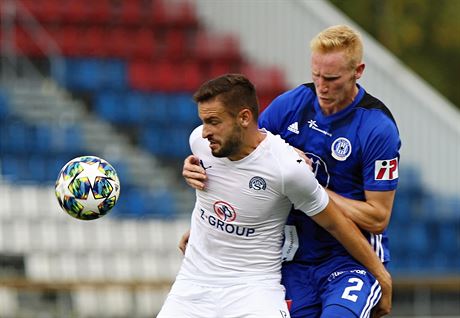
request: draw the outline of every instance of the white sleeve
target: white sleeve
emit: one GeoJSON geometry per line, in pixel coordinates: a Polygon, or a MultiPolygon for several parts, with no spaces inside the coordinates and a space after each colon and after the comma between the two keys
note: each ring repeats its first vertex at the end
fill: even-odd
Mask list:
{"type": "Polygon", "coordinates": [[[293,204],[295,208],[304,212],[309,216],[312,216],[324,210],[329,202],[329,197],[326,191],[319,183],[305,161],[296,153],[294,154],[291,153],[285,160],[286,161],[284,177],[284,192],[293,204]]]}

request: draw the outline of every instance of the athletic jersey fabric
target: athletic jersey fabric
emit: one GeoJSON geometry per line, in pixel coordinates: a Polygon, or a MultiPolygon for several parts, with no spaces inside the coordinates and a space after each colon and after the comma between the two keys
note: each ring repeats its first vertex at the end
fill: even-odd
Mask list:
{"type": "MultiPolygon", "coordinates": [[[[313,162],[313,170],[317,178],[322,185],[348,198],[365,201],[364,191],[387,191],[396,189],[398,180],[399,149],[401,144],[396,124],[390,112],[382,102],[369,94],[358,84],[359,92],[353,102],[344,109],[327,117],[322,113],[312,82],[300,86],[279,96],[264,110],[259,119],[259,127],[263,127],[274,134],[278,134],[289,144],[302,150],[313,162]]],[[[293,210],[288,219],[288,224],[295,225],[295,235],[289,234],[286,238],[293,237],[298,241],[298,250],[292,249],[285,259],[306,263],[317,263],[336,255],[346,254],[345,249],[329,233],[298,211],[293,210]]],[[[376,235],[365,232],[365,235],[382,261],[389,261],[388,239],[386,233],[376,235]]]]}
{"type": "Polygon", "coordinates": [[[199,157],[202,165],[206,170],[208,178],[206,191],[196,190],[196,202],[191,219],[191,233],[184,258],[177,280],[186,279],[203,284],[215,285],[273,281],[279,284],[281,277],[281,248],[283,241],[284,226],[292,205],[307,217],[315,215],[325,208],[329,199],[324,189],[317,181],[308,166],[295,150],[279,137],[265,131],[266,137],[250,155],[238,161],[232,161],[227,158],[217,158],[212,155],[208,140],[202,138],[202,125],[193,131],[190,137],[190,144],[193,154],[199,157]]]}

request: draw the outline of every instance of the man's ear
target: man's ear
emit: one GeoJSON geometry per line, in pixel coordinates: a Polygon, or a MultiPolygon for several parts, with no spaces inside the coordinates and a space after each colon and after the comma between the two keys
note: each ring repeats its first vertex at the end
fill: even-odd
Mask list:
{"type": "Polygon", "coordinates": [[[355,70],[355,80],[356,80],[360,79],[363,74],[365,67],[365,65],[366,64],[362,63],[358,65],[355,70]]]}
{"type": "Polygon", "coordinates": [[[240,125],[245,128],[249,126],[249,125],[252,120],[252,114],[250,110],[246,108],[244,108],[238,113],[237,120],[240,125]]]}

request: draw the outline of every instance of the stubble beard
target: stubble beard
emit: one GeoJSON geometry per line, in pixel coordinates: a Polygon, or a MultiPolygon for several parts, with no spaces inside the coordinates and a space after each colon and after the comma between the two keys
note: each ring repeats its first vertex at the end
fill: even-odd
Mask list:
{"type": "Polygon", "coordinates": [[[213,156],[221,158],[225,157],[229,157],[237,153],[239,150],[241,146],[242,132],[240,127],[236,125],[233,126],[232,132],[230,136],[227,140],[222,143],[220,148],[212,151],[213,156]]]}

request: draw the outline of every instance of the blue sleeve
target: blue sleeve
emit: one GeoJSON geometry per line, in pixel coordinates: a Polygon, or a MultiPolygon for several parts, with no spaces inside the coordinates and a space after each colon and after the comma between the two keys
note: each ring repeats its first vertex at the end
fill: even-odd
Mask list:
{"type": "Polygon", "coordinates": [[[364,189],[371,191],[388,191],[396,189],[399,177],[399,152],[401,145],[399,134],[396,124],[389,118],[378,110],[373,113],[373,118],[366,121],[369,124],[362,130],[363,142],[363,167],[364,189]]]}
{"type": "Polygon", "coordinates": [[[313,99],[314,95],[310,88],[309,88],[304,85],[301,85],[280,95],[274,99],[264,111],[260,114],[258,122],[260,128],[264,128],[276,135],[281,134],[287,125],[291,123],[292,119],[295,118],[298,113],[302,111],[302,106],[309,100],[313,99]]]}

